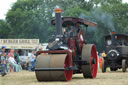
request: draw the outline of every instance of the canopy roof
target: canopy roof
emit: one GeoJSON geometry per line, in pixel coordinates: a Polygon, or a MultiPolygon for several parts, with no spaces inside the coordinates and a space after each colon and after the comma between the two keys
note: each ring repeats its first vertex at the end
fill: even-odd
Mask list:
{"type": "Polygon", "coordinates": [[[126,34],[120,34],[114,33],[116,34],[110,34],[105,36],[106,41],[107,39],[111,39],[111,35],[117,36],[119,40],[120,39],[128,39],[128,35],[126,34]]]}
{"type": "MultiPolygon", "coordinates": [[[[78,23],[82,24],[86,26],[91,26],[96,27],[96,23],[88,21],[88,20],[74,17],[62,17],[62,26],[65,27],[68,25],[76,25],[74,24],[78,23]]],[[[55,19],[53,19],[52,21],[51,19],[51,24],[54,25],[55,25],[55,19]]]]}

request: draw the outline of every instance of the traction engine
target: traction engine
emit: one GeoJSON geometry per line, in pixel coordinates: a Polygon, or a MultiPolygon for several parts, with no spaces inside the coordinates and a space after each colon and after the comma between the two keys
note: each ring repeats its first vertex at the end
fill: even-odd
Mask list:
{"type": "Polygon", "coordinates": [[[95,78],[97,74],[97,55],[96,48],[94,44],[87,44],[85,41],[85,36],[83,30],[79,27],[82,25],[86,27],[91,26],[96,27],[96,24],[92,22],[88,21],[84,19],[72,17],[61,17],[61,12],[63,11],[59,8],[55,9],[54,8],[55,16],[55,20],[54,18],[51,22],[51,24],[56,26],[56,34],[51,37],[48,42],[47,50],[38,51],[36,54],[37,56],[35,70],[36,77],[38,81],[68,81],[72,79],[72,75],[74,74],[78,74],[83,73],[84,78],[95,78]],[[64,30],[61,28],[65,28],[64,30]]]}

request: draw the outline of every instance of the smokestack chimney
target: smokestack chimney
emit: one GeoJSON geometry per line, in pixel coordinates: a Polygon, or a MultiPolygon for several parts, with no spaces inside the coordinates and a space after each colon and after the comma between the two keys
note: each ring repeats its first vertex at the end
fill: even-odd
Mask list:
{"type": "Polygon", "coordinates": [[[61,15],[62,9],[60,8],[55,8],[54,10],[55,14],[55,18],[56,30],[56,35],[61,35],[62,33],[62,22],[61,15]]]}

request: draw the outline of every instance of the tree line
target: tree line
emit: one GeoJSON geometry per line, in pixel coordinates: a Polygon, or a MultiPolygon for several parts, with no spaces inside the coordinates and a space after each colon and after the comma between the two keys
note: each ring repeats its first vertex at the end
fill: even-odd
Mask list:
{"type": "Polygon", "coordinates": [[[53,19],[53,14],[54,16],[53,10],[54,8],[59,7],[63,9],[62,16],[68,16],[77,17],[89,20],[97,23],[97,27],[96,28],[88,27],[88,31],[85,37],[87,42],[96,44],[97,49],[100,51],[104,49],[104,36],[108,34],[110,34],[110,32],[114,31],[118,33],[122,33],[127,34],[128,32],[128,23],[127,25],[128,19],[128,4],[126,3],[122,3],[122,0],[17,0],[17,2],[12,5],[11,9],[7,12],[6,17],[4,20],[0,20],[0,38],[9,38],[13,39],[20,38],[36,38],[40,39],[40,43],[47,42],[50,37],[55,31],[55,27],[51,26],[50,20],[53,19]]]}

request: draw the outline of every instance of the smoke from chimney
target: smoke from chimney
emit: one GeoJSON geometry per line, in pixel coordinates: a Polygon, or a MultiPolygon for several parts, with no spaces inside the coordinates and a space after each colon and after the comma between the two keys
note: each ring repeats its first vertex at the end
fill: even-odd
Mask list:
{"type": "Polygon", "coordinates": [[[111,14],[103,12],[100,8],[97,8],[91,11],[91,15],[93,16],[96,21],[96,22],[100,22],[105,26],[103,27],[107,28],[109,32],[115,32],[116,31],[114,25],[113,20],[113,16],[111,14]]]}

